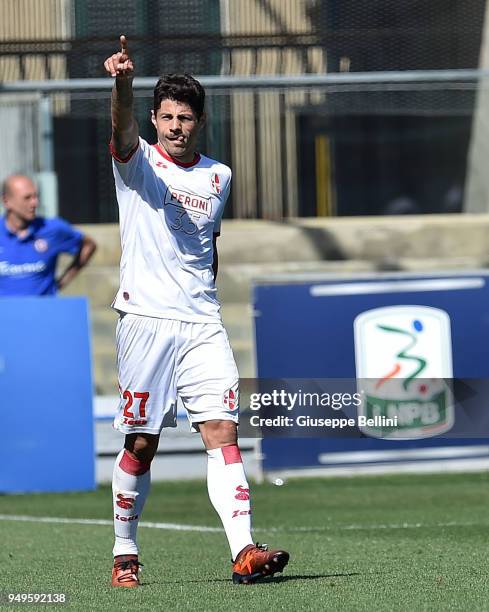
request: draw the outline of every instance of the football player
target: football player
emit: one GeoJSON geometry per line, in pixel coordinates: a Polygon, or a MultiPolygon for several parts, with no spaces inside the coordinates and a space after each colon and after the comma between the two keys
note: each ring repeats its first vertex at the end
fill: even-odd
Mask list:
{"type": "Polygon", "coordinates": [[[177,398],[181,399],[193,429],[200,433],[208,455],[207,483],[210,500],[220,517],[231,549],[234,583],[249,583],[283,570],[289,559],[288,552],[254,545],[251,534],[251,510],[249,489],[237,441],[238,405],[238,373],[225,329],[222,325],[216,293],[217,255],[216,241],[220,231],[220,220],[230,189],[231,171],[227,166],[196,151],[197,137],[205,122],[204,91],[200,83],[189,75],[165,75],[155,85],[151,120],[156,132],[156,144],[150,145],[140,137],[133,111],[133,91],[134,63],[128,50],[126,37],[120,36],[121,50],[105,60],[105,70],[115,79],[111,103],[112,131],[111,148],[117,197],[119,206],[122,250],[120,288],[112,306],[121,313],[116,334],[121,403],[113,426],[126,435],[124,446],[116,460],[113,481],[115,539],[112,586],[138,587],[139,552],[136,541],[137,527],[150,486],[150,466],[156,452],[162,427],[175,427],[177,398]]]}

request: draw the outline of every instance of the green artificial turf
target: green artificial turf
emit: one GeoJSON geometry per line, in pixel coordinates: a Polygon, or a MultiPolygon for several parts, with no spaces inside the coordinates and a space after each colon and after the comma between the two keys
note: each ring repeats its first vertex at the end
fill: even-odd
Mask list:
{"type": "MultiPolygon", "coordinates": [[[[266,484],[252,486],[255,536],[258,541],[288,549],[292,559],[283,574],[251,586],[231,584],[230,553],[223,533],[181,531],[139,527],[140,559],[145,565],[142,575],[143,586],[137,589],[112,589],[110,585],[112,527],[105,525],[39,523],[0,519],[1,555],[0,592],[67,593],[70,609],[89,610],[248,610],[339,610],[352,611],[489,610],[488,564],[489,502],[488,474],[458,474],[454,475],[392,476],[330,479],[289,480],[283,487],[266,484]]],[[[154,483],[142,520],[180,524],[219,527],[219,522],[208,500],[204,482],[154,483]]],[[[111,520],[111,493],[107,486],[93,493],[0,496],[0,514],[111,520]]],[[[54,606],[22,605],[10,609],[48,609],[54,606]]]]}

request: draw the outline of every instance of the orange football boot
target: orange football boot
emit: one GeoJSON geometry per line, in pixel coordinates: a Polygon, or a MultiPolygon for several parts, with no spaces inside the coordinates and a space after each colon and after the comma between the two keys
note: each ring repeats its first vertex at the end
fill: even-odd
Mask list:
{"type": "Polygon", "coordinates": [[[259,545],[257,542],[256,546],[251,544],[245,547],[238,555],[233,564],[233,570],[232,579],[234,584],[251,584],[262,577],[272,576],[277,572],[282,572],[289,560],[289,553],[283,550],[277,550],[267,551],[267,545],[259,545]]]}
{"type": "Polygon", "coordinates": [[[138,561],[138,557],[135,555],[121,555],[114,558],[114,565],[112,571],[112,581],[111,583],[113,587],[121,587],[132,588],[140,586],[139,575],[139,567],[143,565],[138,561]]]}

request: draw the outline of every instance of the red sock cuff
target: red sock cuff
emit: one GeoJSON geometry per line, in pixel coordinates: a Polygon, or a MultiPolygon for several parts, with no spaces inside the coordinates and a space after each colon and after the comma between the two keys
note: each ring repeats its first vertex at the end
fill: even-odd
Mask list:
{"type": "Polygon", "coordinates": [[[232,445],[228,446],[225,446],[221,448],[225,464],[225,465],[237,463],[242,463],[242,460],[239,448],[237,445],[232,445]]]}
{"type": "Polygon", "coordinates": [[[150,468],[150,463],[142,462],[134,457],[125,449],[119,464],[119,467],[124,471],[132,475],[141,475],[147,472],[150,468]]]}

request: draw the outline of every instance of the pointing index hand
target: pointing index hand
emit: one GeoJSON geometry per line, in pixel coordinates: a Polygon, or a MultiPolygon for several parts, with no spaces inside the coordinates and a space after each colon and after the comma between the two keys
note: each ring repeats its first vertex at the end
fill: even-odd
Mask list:
{"type": "Polygon", "coordinates": [[[128,53],[127,40],[125,36],[126,35],[121,35],[120,38],[121,49],[121,53],[124,57],[124,59],[127,59],[129,55],[128,53]]]}
{"type": "Polygon", "coordinates": [[[109,57],[104,63],[105,68],[108,74],[109,74],[113,77],[132,78],[134,75],[134,64],[129,54],[126,36],[121,34],[120,39],[120,48],[121,50],[109,57]]]}

